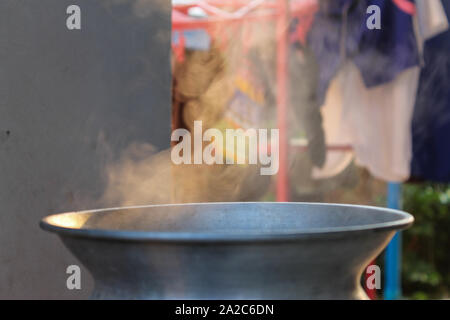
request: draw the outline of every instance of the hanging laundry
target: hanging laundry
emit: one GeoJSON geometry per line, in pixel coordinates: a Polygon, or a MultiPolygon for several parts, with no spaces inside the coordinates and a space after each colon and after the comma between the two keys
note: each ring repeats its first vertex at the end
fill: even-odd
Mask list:
{"type": "MultiPolygon", "coordinates": [[[[450,91],[448,87],[450,80],[450,33],[446,20],[442,19],[442,11],[436,6],[433,11],[429,10],[427,22],[434,22],[435,28],[428,28],[431,35],[435,35],[437,31],[447,30],[447,31],[426,41],[424,45],[424,67],[421,71],[417,99],[414,110],[412,125],[413,155],[411,166],[411,176],[415,179],[424,179],[437,182],[450,182],[450,91]]],[[[446,15],[450,16],[450,1],[442,1],[446,15]]]]}
{"type": "MultiPolygon", "coordinates": [[[[318,95],[322,95],[326,106],[322,111],[324,120],[327,143],[340,144],[350,143],[353,147],[358,164],[368,168],[371,173],[378,178],[389,181],[404,181],[409,177],[412,152],[411,133],[410,129],[419,75],[420,59],[417,40],[412,16],[398,8],[393,1],[362,1],[340,0],[322,7],[309,38],[312,47],[318,58],[320,67],[320,81],[318,95]],[[381,9],[381,30],[368,30],[365,24],[366,15],[365,8],[376,3],[381,9]],[[326,93],[332,81],[335,88],[326,93]],[[339,123],[334,125],[332,119],[339,119],[339,123]],[[329,94],[325,102],[325,93],[329,94]]],[[[418,0],[419,24],[422,36],[426,37],[440,31],[447,21],[430,19],[430,12],[440,12],[428,4],[422,0],[418,0]]],[[[342,171],[349,162],[351,153],[342,153],[328,152],[326,164],[322,169],[315,168],[312,175],[317,178],[327,178],[342,171]]]]}
{"type": "Polygon", "coordinates": [[[295,128],[297,137],[306,139],[308,144],[308,154],[311,161],[316,167],[321,167],[325,164],[326,157],[325,134],[322,125],[322,118],[316,95],[317,87],[317,69],[318,67],[313,54],[298,42],[290,47],[288,64],[289,68],[288,79],[289,77],[289,99],[292,116],[290,120],[290,127],[295,128]]]}
{"type": "Polygon", "coordinates": [[[412,155],[411,146],[411,123],[420,71],[420,67],[409,68],[398,75],[393,81],[371,88],[365,87],[360,73],[355,65],[349,62],[340,72],[341,87],[344,87],[343,93],[343,122],[351,132],[352,141],[357,163],[361,166],[365,167],[377,178],[387,181],[402,182],[409,178],[410,171],[410,163],[412,155]]]}
{"type": "Polygon", "coordinates": [[[448,19],[441,0],[416,0],[417,11],[418,33],[419,41],[424,41],[433,37],[441,33],[446,31],[449,27],[448,19]]]}
{"type": "MultiPolygon", "coordinates": [[[[342,97],[345,85],[343,81],[339,81],[337,76],[331,83],[328,89],[324,105],[320,109],[323,119],[323,129],[325,133],[325,138],[327,146],[351,146],[353,141],[351,131],[347,124],[343,120],[343,106],[342,97]]],[[[354,158],[354,152],[350,150],[335,150],[337,151],[328,150],[326,156],[326,160],[322,168],[314,167],[312,171],[312,179],[328,179],[341,173],[350,165],[354,158]]]]}
{"type": "Polygon", "coordinates": [[[353,61],[361,72],[365,85],[370,88],[393,80],[399,73],[408,68],[419,65],[419,55],[414,30],[412,17],[398,8],[392,1],[378,0],[327,0],[319,2],[320,6],[308,38],[308,43],[315,54],[320,66],[319,75],[318,95],[320,102],[324,102],[326,91],[331,81],[335,77],[345,58],[353,61]],[[366,25],[367,15],[366,11],[369,5],[378,5],[381,10],[381,29],[369,30],[366,25]]]}

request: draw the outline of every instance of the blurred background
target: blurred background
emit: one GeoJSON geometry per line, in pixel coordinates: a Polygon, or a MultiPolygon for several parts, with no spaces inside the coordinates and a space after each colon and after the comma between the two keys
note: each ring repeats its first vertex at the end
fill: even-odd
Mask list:
{"type": "Polygon", "coordinates": [[[450,277],[450,35],[448,20],[450,3],[444,0],[42,0],[1,0],[0,5],[0,233],[0,298],[76,299],[89,297],[93,284],[87,270],[83,269],[82,290],[69,291],[66,287],[66,266],[79,263],[54,236],[38,230],[38,220],[51,213],[105,207],[167,203],[221,201],[296,201],[346,203],[387,207],[404,210],[414,215],[415,223],[410,229],[398,234],[374,263],[380,266],[382,273],[381,290],[366,290],[371,299],[449,299],[450,277]],[[195,120],[202,120],[203,129],[216,128],[223,132],[229,128],[276,128],[280,130],[279,153],[279,170],[276,176],[261,176],[257,165],[173,165],[170,159],[170,131],[181,128],[192,131],[195,120]],[[66,8],[74,4],[81,8],[81,30],[68,30],[66,8]]]}
{"type": "Polygon", "coordinates": [[[449,54],[450,42],[447,18],[450,6],[446,1],[309,0],[273,1],[174,1],[172,12],[172,49],[173,89],[172,128],[186,128],[192,131],[193,120],[202,120],[205,127],[224,128],[280,128],[280,169],[276,178],[267,181],[249,168],[218,168],[215,174],[206,174],[206,180],[215,187],[200,195],[184,194],[187,198],[174,201],[259,201],[304,201],[363,204],[403,209],[413,214],[417,220],[412,228],[396,236],[386,250],[374,263],[381,266],[383,275],[382,290],[367,290],[371,298],[399,299],[448,298],[450,274],[449,253],[450,137],[449,54]]]}

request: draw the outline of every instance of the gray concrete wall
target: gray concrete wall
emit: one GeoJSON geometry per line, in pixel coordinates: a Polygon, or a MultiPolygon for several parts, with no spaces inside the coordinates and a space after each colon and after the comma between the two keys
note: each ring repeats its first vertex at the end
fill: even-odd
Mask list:
{"type": "Polygon", "coordinates": [[[0,298],[87,298],[92,287],[92,280],[82,268],[82,291],[69,291],[66,287],[66,266],[79,263],[63,246],[56,236],[40,230],[38,223],[42,217],[51,213],[90,208],[102,192],[104,185],[102,166],[108,157],[115,157],[131,142],[149,142],[160,148],[169,146],[170,128],[170,0],[38,0],[0,0],[0,298]],[[69,31],[66,27],[66,8],[71,4],[80,5],[82,12],[82,30],[69,31]],[[144,8],[142,3],[151,5],[144,8]]]}

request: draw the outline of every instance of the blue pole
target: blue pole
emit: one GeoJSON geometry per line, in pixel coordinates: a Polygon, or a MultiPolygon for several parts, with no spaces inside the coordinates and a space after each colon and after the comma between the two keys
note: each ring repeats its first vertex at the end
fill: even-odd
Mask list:
{"type": "MultiPolygon", "coordinates": [[[[393,238],[386,249],[385,258],[385,283],[384,298],[387,300],[394,300],[400,298],[402,293],[401,290],[401,234],[399,231],[393,238]]],[[[387,196],[387,207],[393,209],[400,209],[401,189],[401,183],[388,183],[387,196]]]]}

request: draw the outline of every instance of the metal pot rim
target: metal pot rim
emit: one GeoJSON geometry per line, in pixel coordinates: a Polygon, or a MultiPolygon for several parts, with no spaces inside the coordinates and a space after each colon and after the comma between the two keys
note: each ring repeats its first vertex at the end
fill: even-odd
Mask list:
{"type": "Polygon", "coordinates": [[[357,233],[374,232],[405,229],[415,221],[412,215],[403,211],[379,207],[360,205],[325,203],[281,202],[208,202],[201,203],[163,204],[109,208],[63,213],[46,216],[40,222],[40,227],[45,230],[56,233],[62,236],[105,239],[125,241],[137,241],[178,242],[232,242],[279,241],[322,238],[326,235],[339,237],[357,233]],[[353,226],[312,228],[307,230],[270,233],[251,233],[243,234],[200,232],[186,232],[152,231],[98,229],[76,228],[65,227],[52,221],[56,217],[60,217],[64,215],[73,215],[94,214],[108,211],[141,209],[158,207],[181,206],[224,205],[241,205],[244,204],[255,204],[321,206],[326,207],[330,206],[365,209],[377,211],[389,212],[402,218],[392,221],[358,225],[353,226]]]}

